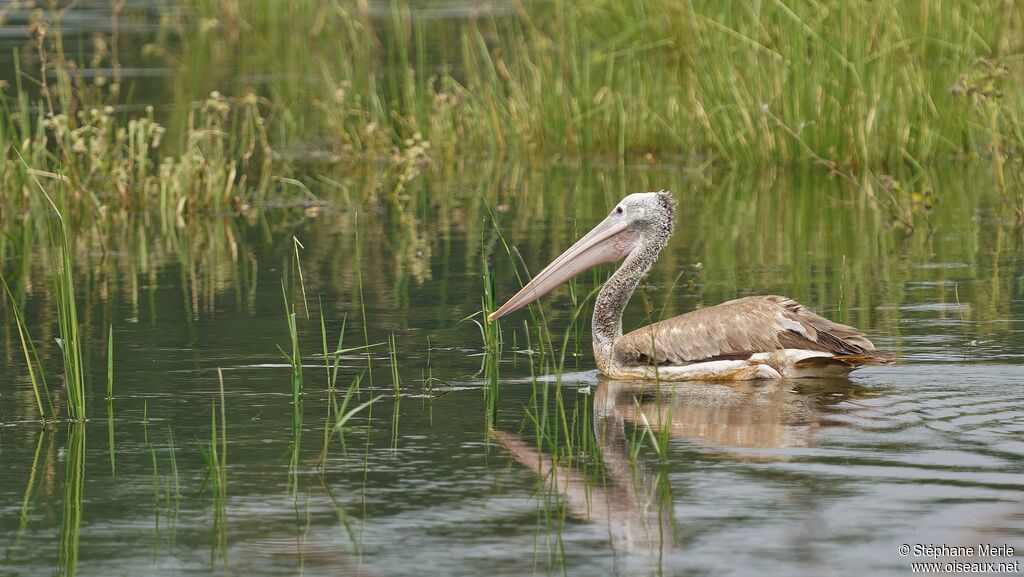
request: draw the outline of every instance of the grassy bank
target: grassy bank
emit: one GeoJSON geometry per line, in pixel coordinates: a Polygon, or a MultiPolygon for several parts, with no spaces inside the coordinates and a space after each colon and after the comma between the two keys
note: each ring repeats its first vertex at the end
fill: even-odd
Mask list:
{"type": "Polygon", "coordinates": [[[523,160],[594,158],[746,168],[815,164],[876,186],[872,175],[953,160],[976,160],[992,165],[1005,196],[1016,196],[1024,141],[1024,69],[1021,28],[1024,12],[1017,3],[995,0],[966,4],[898,0],[802,3],[740,1],[726,4],[653,0],[624,3],[608,0],[530,2],[510,7],[463,6],[454,15],[398,2],[383,4],[281,0],[267,4],[189,0],[184,11],[168,11],[153,42],[142,47],[149,65],[171,68],[168,105],[139,112],[125,80],[77,74],[83,60],[100,69],[118,70],[117,52],[96,40],[69,56],[61,34],[61,12],[37,11],[15,84],[0,103],[0,195],[11,210],[27,207],[31,175],[62,182],[91,207],[161,208],[173,212],[228,209],[263,199],[271,188],[302,190],[305,182],[289,180],[295,160],[319,159],[344,165],[369,162],[385,167],[371,195],[398,194],[423,171],[462,158],[513,156],[523,160]]]}
{"type": "MultiPolygon", "coordinates": [[[[431,156],[513,152],[540,156],[607,156],[658,161],[695,157],[733,166],[819,162],[844,168],[882,169],[962,158],[1020,158],[1024,112],[1021,53],[1022,9],[1018,3],[996,0],[973,3],[910,2],[905,0],[799,3],[741,1],[722,4],[668,0],[527,2],[505,10],[467,7],[461,19],[437,19],[428,7],[414,10],[399,1],[388,6],[340,2],[319,6],[283,1],[232,12],[233,3],[195,6],[216,31],[192,41],[193,64],[279,75],[265,87],[274,101],[289,107],[284,133],[322,126],[341,157],[382,156],[429,141],[431,156]]],[[[208,84],[192,82],[194,99],[209,89],[210,74],[199,74],[208,84]]]]}

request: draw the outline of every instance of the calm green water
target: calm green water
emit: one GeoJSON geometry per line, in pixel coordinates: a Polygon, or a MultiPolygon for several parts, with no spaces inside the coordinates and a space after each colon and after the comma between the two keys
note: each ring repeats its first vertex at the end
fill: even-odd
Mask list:
{"type": "MultiPolygon", "coordinates": [[[[453,166],[452,177],[421,182],[407,205],[357,205],[335,198],[317,212],[282,206],[239,218],[210,216],[179,227],[120,221],[106,252],[80,247],[81,296],[92,341],[88,424],[45,428],[32,421],[34,406],[12,322],[4,323],[0,397],[0,541],[5,575],[68,572],[76,549],[78,575],[216,573],[413,575],[429,570],[446,575],[597,574],[903,574],[909,561],[896,553],[902,543],[1020,544],[1024,528],[1024,384],[1020,231],[1005,223],[986,175],[959,170],[931,175],[939,203],[913,216],[919,230],[907,237],[873,207],[854,202],[838,183],[819,177],[732,176],[711,181],[671,168],[453,166]],[[497,224],[534,272],[603,215],[621,191],[672,188],[681,205],[679,232],[629,311],[627,326],[746,294],[785,292],[826,314],[861,326],[880,346],[900,353],[901,365],[857,371],[850,380],[729,385],[689,383],[655,388],[604,382],[593,371],[587,327],[569,336],[567,368],[560,384],[531,376],[541,361],[513,348],[525,348],[524,314],[505,322],[493,434],[489,434],[484,345],[475,324],[460,321],[480,308],[483,260],[494,263],[501,298],[518,286],[483,205],[501,206],[497,224]],[[396,402],[387,347],[374,347],[360,397],[384,396],[332,443],[320,470],[326,400],[316,299],[321,300],[332,341],[347,314],[346,345],[364,343],[358,279],[361,271],[369,342],[396,337],[400,396],[396,402]],[[289,347],[280,283],[295,235],[306,246],[300,255],[312,320],[299,320],[306,379],[298,427],[285,362],[275,346],[289,347]],[[219,539],[199,444],[209,442],[211,405],[218,396],[217,368],[222,368],[226,392],[228,492],[223,540],[219,539]],[[108,322],[114,325],[116,360],[112,426],[106,418],[104,332],[108,322]],[[559,440],[538,442],[536,418],[546,408],[559,440]],[[646,419],[667,448],[658,450],[643,426],[646,419]],[[300,456],[291,468],[296,430],[300,456]]],[[[55,387],[58,364],[51,299],[43,276],[31,265],[28,315],[55,387]]],[[[543,303],[557,350],[573,312],[567,289],[543,303]]],[[[367,359],[353,352],[340,368],[340,387],[367,371],[367,359]]],[[[594,279],[584,278],[575,289],[585,295],[594,279]]]]}
{"type": "MultiPolygon", "coordinates": [[[[717,173],[670,165],[615,166],[589,162],[543,166],[467,161],[436,165],[397,196],[379,193],[376,169],[296,164],[291,174],[318,198],[282,196],[240,214],[203,214],[181,220],[159,215],[114,213],[75,234],[76,273],[89,368],[87,424],[40,426],[9,300],[0,303],[0,575],[513,575],[906,575],[916,558],[899,556],[900,544],[1013,545],[1018,561],[1024,546],[1024,241],[989,172],[966,165],[928,167],[919,175],[901,175],[900,210],[914,231],[837,179],[812,172],[717,173]],[[881,347],[900,354],[900,365],[859,370],[847,380],[735,384],[691,383],[645,387],[599,379],[590,354],[588,294],[612,269],[603,268],[542,301],[551,344],[542,347],[525,311],[502,321],[503,350],[488,351],[471,316],[480,311],[486,262],[502,301],[520,286],[498,231],[534,273],[598,221],[629,191],[670,189],[680,203],[677,234],[627,312],[626,328],[745,295],[783,293],[836,320],[859,326],[881,347]],[[396,342],[345,355],[337,377],[340,390],[359,378],[358,402],[381,398],[330,439],[322,466],[328,399],[319,317],[322,309],[331,345],[344,325],[346,346],[396,342]],[[212,410],[219,411],[219,368],[225,388],[227,496],[222,509],[212,496],[203,453],[210,440],[212,410]],[[290,350],[281,282],[285,277],[296,304],[305,380],[299,403],[293,401],[289,367],[278,348],[290,350]],[[114,397],[106,404],[106,331],[112,324],[115,344],[114,397]],[[301,242],[302,285],[292,272],[295,237],[301,242]]],[[[160,36],[154,20],[176,7],[131,2],[122,23],[124,77],[139,79],[134,107],[164,103],[177,79],[198,98],[221,83],[272,85],[274,76],[231,76],[232,69],[261,70],[243,54],[219,55],[234,64],[194,79],[139,56],[138,46],[160,36]]],[[[25,296],[26,314],[59,409],[63,411],[55,304],[36,216],[0,212],[4,231],[24,252],[1,265],[25,296]]],[[[90,27],[110,20],[105,3],[85,2],[67,24],[85,45],[90,27]]],[[[4,39],[24,48],[25,10],[9,14],[4,39]]],[[[290,141],[284,156],[321,158],[316,144],[290,141]]],[[[454,19],[464,5],[447,3],[423,18],[454,19]]]]}

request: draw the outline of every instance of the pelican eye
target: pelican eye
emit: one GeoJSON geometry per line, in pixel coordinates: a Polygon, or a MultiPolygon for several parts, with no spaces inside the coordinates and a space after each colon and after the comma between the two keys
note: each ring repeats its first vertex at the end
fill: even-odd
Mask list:
{"type": "Polygon", "coordinates": [[[620,215],[624,213],[624,208],[621,206],[617,206],[614,211],[615,213],[620,215]]]}

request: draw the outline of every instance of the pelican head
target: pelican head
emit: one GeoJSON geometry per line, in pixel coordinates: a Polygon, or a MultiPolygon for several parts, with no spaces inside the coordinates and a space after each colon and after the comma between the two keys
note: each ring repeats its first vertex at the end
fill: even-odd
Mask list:
{"type": "Polygon", "coordinates": [[[553,261],[516,294],[498,309],[487,317],[490,322],[527,306],[575,276],[599,264],[621,261],[641,252],[653,252],[652,258],[664,247],[674,228],[676,200],[667,191],[630,194],[617,203],[608,216],[588,233],[553,261]]]}

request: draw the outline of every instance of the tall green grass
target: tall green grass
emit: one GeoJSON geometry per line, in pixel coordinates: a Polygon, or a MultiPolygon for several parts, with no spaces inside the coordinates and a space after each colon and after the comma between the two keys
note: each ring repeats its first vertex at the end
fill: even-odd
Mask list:
{"type": "Polygon", "coordinates": [[[58,17],[44,9],[45,34],[35,31],[41,70],[19,70],[11,95],[0,97],[0,200],[26,211],[34,202],[25,192],[30,174],[45,176],[48,187],[61,181],[78,207],[93,210],[153,208],[177,216],[208,210],[240,210],[292,185],[306,193],[307,183],[293,177],[292,149],[312,147],[338,164],[372,163],[384,167],[369,194],[400,197],[421,173],[467,158],[513,156],[521,159],[586,158],[758,168],[807,163],[854,177],[957,159],[977,159],[991,165],[1005,196],[1024,206],[1016,160],[1024,156],[1024,68],[1020,29],[1024,11],[1018,3],[990,0],[973,3],[928,3],[909,0],[796,2],[744,0],[725,4],[647,0],[529,1],[498,11],[476,10],[449,21],[421,17],[417,3],[392,1],[386,14],[373,14],[366,3],[282,1],[239,9],[236,2],[187,1],[197,21],[169,19],[182,44],[162,47],[176,70],[173,105],[163,114],[150,108],[140,115],[115,112],[128,96],[117,83],[85,82],[65,56],[58,17]],[[58,79],[39,95],[21,79],[58,79]],[[14,161],[20,152],[31,170],[14,161]]]}
{"type": "MultiPolygon", "coordinates": [[[[1024,115],[1020,27],[1024,14],[1019,4],[995,0],[972,3],[928,3],[908,0],[796,2],[743,0],[729,3],[678,2],[671,0],[558,0],[517,4],[511,13],[481,11],[446,23],[418,17],[417,6],[399,1],[383,16],[372,16],[365,4],[336,3],[321,8],[288,1],[240,14],[248,33],[193,38],[191,47],[200,55],[227,44],[253,57],[209,63],[254,72],[282,59],[298,65],[282,81],[265,87],[290,111],[285,134],[322,124],[341,158],[399,157],[430,142],[426,155],[447,160],[462,155],[513,153],[536,157],[599,155],[662,162],[684,157],[709,158],[720,164],[752,166],[804,163],[878,170],[961,157],[1020,158],[1024,115]],[[294,76],[317,77],[319,89],[311,98],[295,88],[294,76]],[[284,5],[289,13],[285,22],[278,15],[284,5]]],[[[209,16],[220,16],[217,4],[196,2],[209,16]]]]}
{"type": "MultiPolygon", "coordinates": [[[[60,17],[67,9],[37,11],[37,25],[29,28],[37,53],[38,69],[26,70],[19,67],[22,60],[16,51],[16,83],[11,93],[0,92],[0,198],[7,207],[28,211],[44,206],[38,196],[30,193],[35,177],[43,178],[48,190],[60,185],[66,193],[68,209],[83,215],[96,211],[160,209],[175,216],[203,210],[236,210],[247,203],[262,199],[271,185],[271,154],[266,117],[269,103],[249,94],[227,97],[213,90],[199,98],[181,104],[174,142],[167,143],[167,127],[157,120],[154,106],[146,106],[142,114],[118,113],[118,106],[130,103],[131,91],[122,94],[119,82],[105,82],[101,74],[90,82],[77,74],[78,65],[66,56],[60,17]]],[[[105,56],[98,50],[92,65],[117,64],[102,61],[105,56]]]]}
{"type": "MultiPolygon", "coordinates": [[[[68,417],[75,421],[82,422],[86,420],[85,368],[82,353],[82,338],[76,299],[71,232],[60,205],[50,200],[57,217],[56,222],[50,229],[50,238],[52,252],[60,255],[51,262],[54,290],[54,294],[58,309],[57,313],[60,336],[58,343],[63,361],[67,399],[68,417]]],[[[63,205],[63,197],[58,195],[58,200],[63,205]]]]}

